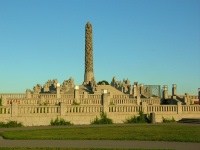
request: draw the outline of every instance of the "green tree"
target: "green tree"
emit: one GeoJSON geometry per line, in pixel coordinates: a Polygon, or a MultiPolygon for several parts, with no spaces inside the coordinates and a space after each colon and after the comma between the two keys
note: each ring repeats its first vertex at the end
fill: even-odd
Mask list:
{"type": "Polygon", "coordinates": [[[96,84],[99,85],[109,85],[109,83],[105,80],[101,80],[103,81],[100,81],[96,84]]]}

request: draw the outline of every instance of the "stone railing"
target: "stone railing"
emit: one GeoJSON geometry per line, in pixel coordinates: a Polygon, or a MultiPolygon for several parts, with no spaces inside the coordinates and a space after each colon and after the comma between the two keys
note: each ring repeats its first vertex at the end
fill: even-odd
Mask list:
{"type": "Polygon", "coordinates": [[[46,99],[49,98],[57,98],[57,94],[40,94],[40,97],[42,97],[46,99]]]}
{"type": "Polygon", "coordinates": [[[192,95],[186,94],[188,95],[178,95],[176,96],[182,98],[186,97],[190,99],[198,99],[198,95],[192,95]]]}
{"type": "Polygon", "coordinates": [[[88,99],[101,99],[101,94],[89,94],[88,97],[88,99]]]}
{"type": "Polygon", "coordinates": [[[123,95],[113,95],[113,99],[128,99],[129,97],[130,96],[125,94],[123,95]]]}
{"type": "Polygon", "coordinates": [[[91,105],[96,104],[102,105],[100,104],[102,104],[102,100],[100,99],[80,99],[80,103],[81,105],[84,104],[82,105],[86,104],[90,105],[93,104],[91,105]]]}
{"type": "MultiPolygon", "coordinates": [[[[57,98],[57,94],[32,94],[31,97],[34,98],[41,98],[42,97],[46,99],[49,98],[53,99],[51,98],[57,98]]],[[[73,99],[74,97],[74,95],[72,94],[61,94],[61,98],[69,99],[73,99]]]]}
{"type": "Polygon", "coordinates": [[[110,105],[109,108],[109,112],[137,112],[142,111],[142,107],[138,105],[133,106],[127,105],[121,105],[123,106],[115,105],[110,105]]]}
{"type": "Polygon", "coordinates": [[[99,105],[101,106],[97,105],[85,106],[77,105],[73,105],[75,106],[66,106],[65,109],[66,111],[64,112],[69,113],[97,113],[98,112],[99,113],[103,111],[103,106],[99,105]]]}
{"type": "Polygon", "coordinates": [[[24,105],[19,105],[18,108],[18,112],[19,116],[21,114],[37,114],[41,113],[39,114],[44,113],[42,114],[49,113],[60,113],[60,106],[40,106],[30,105],[26,105],[22,106],[24,105]]]}
{"type": "Polygon", "coordinates": [[[26,96],[26,94],[22,93],[0,93],[0,99],[1,97],[10,98],[25,98],[26,96]]]}
{"type": "Polygon", "coordinates": [[[0,115],[3,114],[10,114],[11,112],[11,105],[6,105],[8,106],[0,106],[0,115]]]}
{"type": "Polygon", "coordinates": [[[52,105],[56,104],[56,105],[60,103],[62,103],[69,104],[69,105],[73,104],[73,99],[57,98],[55,99],[47,99],[46,98],[45,103],[52,105]]]}
{"type": "MultiPolygon", "coordinates": [[[[10,104],[14,102],[20,104],[42,104],[44,103],[52,105],[58,104],[61,102],[63,102],[69,104],[73,104],[74,98],[68,98],[72,96],[70,96],[67,98],[54,98],[55,96],[55,94],[53,98],[49,98],[44,96],[39,97],[41,98],[37,98],[39,96],[36,96],[36,98],[5,98],[2,101],[2,105],[4,106],[8,104],[10,104]]],[[[131,105],[140,104],[136,101],[139,101],[135,98],[127,98],[129,99],[122,98],[116,99],[118,98],[112,98],[109,100],[109,104],[120,105],[131,105]]],[[[102,104],[102,98],[99,96],[94,97],[96,98],[83,98],[78,100],[81,102],[77,102],[83,105],[87,105],[85,104],[91,105],[102,104]]],[[[160,104],[160,99],[143,99],[145,98],[141,99],[140,98],[139,102],[145,102],[148,104],[160,104]]]]}
{"type": "Polygon", "coordinates": [[[150,105],[157,104],[161,104],[161,99],[159,98],[141,98],[141,102],[145,102],[150,105]]]}
{"type": "Polygon", "coordinates": [[[73,99],[74,97],[74,95],[72,94],[61,94],[61,98],[69,99],[73,99]]]}
{"type": "Polygon", "coordinates": [[[82,99],[84,98],[84,94],[79,94],[79,98],[82,99]]]}
{"type": "Polygon", "coordinates": [[[183,118],[199,118],[200,114],[200,105],[181,105],[181,102],[178,102],[177,105],[148,105],[144,102],[140,105],[109,105],[105,95],[103,100],[104,100],[102,105],[69,105],[65,103],[61,103],[58,105],[27,105],[19,104],[14,102],[10,105],[4,106],[0,106],[0,121],[17,120],[15,121],[22,122],[25,126],[40,125],[49,125],[50,121],[58,117],[63,118],[72,122],[76,124],[90,124],[91,120],[94,120],[95,117],[100,115],[101,112],[105,112],[109,118],[113,119],[117,123],[123,123],[123,120],[130,117],[134,115],[139,115],[138,111],[143,111],[144,114],[149,114],[155,112],[155,120],[158,122],[162,122],[163,117],[166,118],[175,118],[175,120],[179,120],[183,118]]]}
{"type": "MultiPolygon", "coordinates": [[[[182,108],[182,112],[198,112],[199,111],[200,113],[200,105],[183,105],[182,108]]],[[[200,116],[199,115],[199,117],[200,117],[200,116]]]]}
{"type": "Polygon", "coordinates": [[[6,104],[18,103],[19,104],[39,104],[39,100],[41,99],[37,98],[30,98],[32,99],[24,98],[19,99],[21,98],[17,99],[18,98],[6,98],[6,104]]]}
{"type": "Polygon", "coordinates": [[[188,98],[193,99],[199,100],[198,99],[198,95],[188,95],[188,98]]]}
{"type": "Polygon", "coordinates": [[[147,108],[147,112],[177,112],[177,105],[156,105],[158,106],[154,105],[148,105],[147,108]]]}
{"type": "MultiPolygon", "coordinates": [[[[125,99],[119,98],[111,98],[110,101],[111,104],[122,105],[131,104],[129,105],[137,104],[137,99],[135,98],[130,98],[126,99],[125,97],[125,99]]],[[[154,105],[155,104],[157,105],[161,103],[161,102],[160,98],[141,98],[140,100],[141,102],[145,102],[150,105],[154,105]]]]}
{"type": "MultiPolygon", "coordinates": [[[[65,113],[84,113],[101,112],[103,111],[104,105],[90,105],[86,106],[82,105],[68,105],[64,103],[60,103],[63,105],[45,105],[41,106],[35,105],[19,105],[16,103],[14,103],[15,105],[0,106],[0,114],[10,114],[12,110],[17,109],[17,112],[15,112],[19,114],[36,113],[60,113],[63,108],[65,113]]],[[[172,112],[182,112],[180,113],[189,112],[196,112],[200,113],[200,105],[153,105],[149,105],[143,104],[145,105],[113,105],[105,106],[109,108],[107,113],[116,112],[133,112],[146,111],[147,113],[156,112],[163,112],[167,113],[172,112]],[[180,106],[180,111],[179,109],[180,106]]]]}
{"type": "Polygon", "coordinates": [[[56,105],[60,103],[61,102],[63,102],[67,104],[73,104],[73,99],[57,98],[48,98],[44,99],[38,98],[24,98],[20,99],[12,98],[6,98],[6,104],[18,103],[19,104],[25,104],[30,105],[30,104],[34,105],[45,104],[56,105]]]}
{"type": "Polygon", "coordinates": [[[57,94],[32,94],[32,96],[30,97],[35,98],[42,98],[40,97],[47,98],[57,98],[57,94]]]}
{"type": "Polygon", "coordinates": [[[137,100],[133,98],[126,99],[118,98],[120,99],[115,98],[111,98],[110,101],[111,104],[123,105],[126,104],[124,105],[129,104],[131,104],[132,105],[137,103],[137,100]]]}

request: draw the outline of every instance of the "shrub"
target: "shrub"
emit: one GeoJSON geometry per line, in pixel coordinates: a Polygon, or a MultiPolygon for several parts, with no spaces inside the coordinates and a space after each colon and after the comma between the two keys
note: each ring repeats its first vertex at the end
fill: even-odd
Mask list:
{"type": "Polygon", "coordinates": [[[148,115],[146,115],[141,111],[139,111],[139,116],[136,117],[134,114],[134,116],[130,118],[125,120],[124,123],[149,123],[150,121],[150,119],[146,116],[148,115]]]}
{"type": "Polygon", "coordinates": [[[10,121],[6,123],[2,122],[0,122],[0,128],[8,128],[21,127],[23,126],[22,123],[18,123],[17,121],[10,121]]]}
{"type": "Polygon", "coordinates": [[[163,121],[163,123],[176,122],[174,118],[172,116],[172,119],[162,117],[163,121]]]}
{"type": "Polygon", "coordinates": [[[100,120],[97,116],[92,122],[91,120],[91,124],[113,124],[113,120],[109,118],[107,118],[107,114],[103,112],[100,114],[100,120]]]}
{"type": "Polygon", "coordinates": [[[96,84],[99,85],[109,85],[109,83],[105,80],[101,81],[100,81],[96,84]]]}
{"type": "Polygon", "coordinates": [[[74,125],[70,122],[68,121],[66,121],[62,118],[59,119],[58,117],[54,120],[52,119],[50,123],[51,126],[61,126],[70,125],[74,125]]]}

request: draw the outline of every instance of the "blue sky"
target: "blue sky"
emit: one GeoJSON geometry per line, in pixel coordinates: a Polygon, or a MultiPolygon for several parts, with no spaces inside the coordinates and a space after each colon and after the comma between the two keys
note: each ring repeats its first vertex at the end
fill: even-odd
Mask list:
{"type": "Polygon", "coordinates": [[[0,93],[24,93],[27,87],[31,89],[38,83],[43,84],[50,79],[57,79],[61,83],[68,78],[73,77],[77,85],[83,83],[84,77],[84,55],[85,33],[85,25],[89,20],[93,26],[94,72],[96,81],[106,80],[110,82],[114,75],[118,80],[129,79],[131,83],[136,82],[155,85],[168,85],[169,93],[171,93],[172,84],[177,84],[177,90],[178,94],[190,93],[191,94],[197,94],[197,89],[200,88],[200,0],[103,0],[99,1],[95,0],[0,0],[0,93]]]}

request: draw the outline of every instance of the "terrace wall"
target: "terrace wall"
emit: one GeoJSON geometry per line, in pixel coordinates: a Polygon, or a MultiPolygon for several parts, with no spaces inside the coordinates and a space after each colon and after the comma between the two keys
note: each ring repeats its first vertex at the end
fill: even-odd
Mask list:
{"type": "Polygon", "coordinates": [[[131,117],[135,114],[137,116],[139,111],[143,111],[145,114],[149,114],[154,111],[156,122],[162,122],[162,117],[167,118],[174,118],[175,120],[179,120],[183,118],[200,118],[200,105],[182,105],[179,103],[176,105],[148,105],[145,102],[140,105],[108,105],[105,101],[102,105],[71,105],[64,103],[60,103],[60,105],[49,105],[45,106],[33,105],[19,105],[18,103],[14,103],[4,106],[0,106],[0,121],[6,122],[10,120],[15,121],[21,122],[24,126],[32,126],[49,125],[51,120],[57,118],[55,117],[66,119],[64,120],[70,121],[75,124],[90,124],[91,121],[95,119],[96,116],[99,117],[101,112],[106,112],[109,118],[113,119],[114,123],[123,123],[126,119],[131,117]]]}

